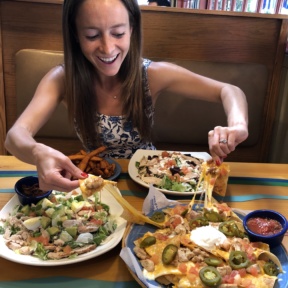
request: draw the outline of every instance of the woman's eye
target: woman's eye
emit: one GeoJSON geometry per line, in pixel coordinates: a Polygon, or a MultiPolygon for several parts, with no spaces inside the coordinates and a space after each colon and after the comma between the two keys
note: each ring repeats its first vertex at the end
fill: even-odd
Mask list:
{"type": "Polygon", "coordinates": [[[100,36],[98,35],[95,35],[91,36],[86,36],[86,39],[90,40],[94,40],[98,38],[100,36]]]}
{"type": "Polygon", "coordinates": [[[120,38],[124,36],[125,35],[124,31],[123,33],[115,33],[113,34],[116,38],[120,38]]]}

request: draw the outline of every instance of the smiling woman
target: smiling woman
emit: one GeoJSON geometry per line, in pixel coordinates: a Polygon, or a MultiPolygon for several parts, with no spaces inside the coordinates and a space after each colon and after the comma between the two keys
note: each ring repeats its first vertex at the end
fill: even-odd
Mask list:
{"type": "Polygon", "coordinates": [[[70,191],[78,186],[78,181],[70,179],[83,179],[88,175],[72,164],[70,159],[58,151],[35,141],[34,136],[48,120],[61,101],[67,106],[69,119],[87,152],[102,146],[108,147],[102,154],[115,158],[131,158],[134,152],[140,149],[154,150],[152,135],[155,106],[159,95],[165,92],[177,94],[187,98],[222,104],[226,113],[227,123],[210,127],[205,132],[211,155],[218,164],[242,142],[248,137],[248,118],[246,97],[243,91],[237,86],[203,76],[172,63],[163,61],[153,61],[142,57],[141,11],[136,0],[98,0],[72,1],[65,0],[63,6],[62,25],[64,49],[64,64],[52,68],[43,78],[37,88],[32,100],[7,134],[5,145],[8,151],[23,160],[36,165],[39,175],[40,189],[54,189],[62,191],[70,191]],[[219,143],[219,139],[226,139],[226,143],[219,143]]]}

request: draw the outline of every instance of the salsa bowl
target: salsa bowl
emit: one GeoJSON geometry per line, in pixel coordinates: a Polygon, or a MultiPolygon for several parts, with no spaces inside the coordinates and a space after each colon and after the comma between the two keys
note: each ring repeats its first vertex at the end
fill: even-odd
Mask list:
{"type": "Polygon", "coordinates": [[[251,212],[244,217],[243,221],[243,225],[245,230],[248,235],[249,239],[253,242],[263,242],[269,244],[270,247],[275,247],[281,244],[281,243],[288,228],[288,222],[286,218],[280,213],[274,210],[268,210],[262,209],[264,210],[256,210],[251,212]]]}
{"type": "Polygon", "coordinates": [[[28,205],[35,204],[40,201],[40,200],[49,196],[52,192],[52,190],[46,191],[44,191],[39,188],[39,184],[38,177],[32,176],[28,176],[18,180],[15,184],[14,188],[17,195],[18,195],[19,201],[22,205],[28,205]]]}

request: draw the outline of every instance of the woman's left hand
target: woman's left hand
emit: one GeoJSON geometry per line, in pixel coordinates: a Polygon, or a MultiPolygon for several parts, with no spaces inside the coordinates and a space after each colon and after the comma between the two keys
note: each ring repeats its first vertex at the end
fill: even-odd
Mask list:
{"type": "Polygon", "coordinates": [[[248,135],[248,130],[246,125],[239,124],[241,125],[237,125],[230,127],[226,127],[216,126],[213,130],[209,131],[208,136],[209,149],[212,157],[218,166],[222,163],[223,159],[227,157],[232,151],[234,151],[237,145],[247,139],[248,135]]]}

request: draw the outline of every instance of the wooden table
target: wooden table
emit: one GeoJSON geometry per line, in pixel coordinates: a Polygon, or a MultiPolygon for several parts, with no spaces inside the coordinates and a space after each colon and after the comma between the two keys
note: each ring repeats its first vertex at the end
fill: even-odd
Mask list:
{"type": "MultiPolygon", "coordinates": [[[[39,287],[43,288],[48,287],[67,287],[71,288],[78,287],[123,287],[128,288],[140,287],[129,273],[124,262],[119,256],[121,248],[121,242],[117,246],[107,253],[98,257],[80,263],[63,266],[49,267],[39,267],[19,264],[0,258],[0,265],[1,269],[0,278],[0,287],[39,287]]],[[[227,202],[231,207],[248,210],[267,208],[277,210],[288,218],[288,164],[231,163],[230,164],[230,174],[226,196],[222,199],[217,199],[227,202]]],[[[30,175],[36,175],[36,171],[35,166],[24,163],[11,156],[0,156],[0,210],[14,194],[14,184],[19,178],[30,175]]],[[[118,180],[118,186],[123,196],[139,210],[141,210],[144,199],[149,189],[143,187],[131,180],[128,174],[128,160],[117,160],[122,168],[122,172],[118,180]]],[[[288,247],[288,242],[285,238],[285,246],[288,247]]],[[[181,199],[175,196],[172,199],[181,199]]]]}

